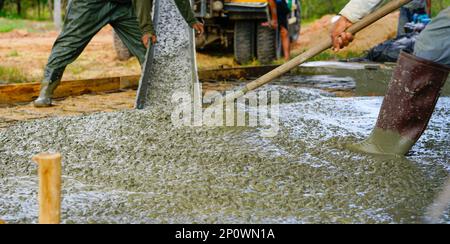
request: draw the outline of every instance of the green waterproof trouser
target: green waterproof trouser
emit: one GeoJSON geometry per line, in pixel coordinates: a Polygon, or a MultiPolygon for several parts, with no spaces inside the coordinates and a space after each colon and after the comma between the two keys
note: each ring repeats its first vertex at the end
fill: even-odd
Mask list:
{"type": "Polygon", "coordinates": [[[111,1],[99,0],[72,0],[68,8],[63,29],[53,46],[52,51],[47,64],[45,74],[51,77],[44,77],[51,80],[53,71],[62,70],[79,56],[94,36],[106,25],[110,24],[132,54],[136,56],[142,65],[145,59],[146,49],[141,40],[142,34],[134,9],[131,3],[120,3],[111,1]]]}

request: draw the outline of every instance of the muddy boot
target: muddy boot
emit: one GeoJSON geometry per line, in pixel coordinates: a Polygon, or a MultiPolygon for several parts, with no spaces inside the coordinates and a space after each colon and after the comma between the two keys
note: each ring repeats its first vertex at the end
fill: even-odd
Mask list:
{"type": "Polygon", "coordinates": [[[45,70],[44,79],[41,84],[41,88],[39,97],[33,103],[35,107],[50,107],[52,104],[52,97],[55,90],[60,83],[65,68],[60,68],[58,69],[47,69],[45,70]]]}
{"type": "Polygon", "coordinates": [[[434,110],[442,88],[448,76],[450,68],[446,66],[426,60],[417,57],[406,53],[402,53],[399,58],[397,66],[395,70],[382,106],[376,127],[369,138],[361,143],[355,144],[348,146],[352,150],[371,154],[386,155],[398,155],[403,156],[407,154],[423,133],[426,128],[434,110]]]}

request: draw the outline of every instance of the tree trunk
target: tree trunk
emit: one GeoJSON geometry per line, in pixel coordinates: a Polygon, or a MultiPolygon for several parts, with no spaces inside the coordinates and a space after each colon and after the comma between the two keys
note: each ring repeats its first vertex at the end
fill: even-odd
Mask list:
{"type": "Polygon", "coordinates": [[[37,7],[38,17],[40,20],[41,16],[41,6],[40,2],[42,2],[40,0],[36,0],[37,2],[37,7]]]}
{"type": "Polygon", "coordinates": [[[17,12],[18,15],[20,16],[22,12],[21,0],[16,0],[17,12]]]}
{"type": "Polygon", "coordinates": [[[48,1],[48,6],[50,14],[50,16],[53,20],[53,0],[48,0],[47,3],[48,1]]]}
{"type": "Polygon", "coordinates": [[[62,22],[61,17],[62,19],[61,10],[61,0],[54,0],[54,12],[53,16],[54,20],[54,23],[57,29],[60,30],[62,26],[62,22]]]}
{"type": "Polygon", "coordinates": [[[3,8],[4,4],[4,0],[0,0],[0,12],[3,8]]]}

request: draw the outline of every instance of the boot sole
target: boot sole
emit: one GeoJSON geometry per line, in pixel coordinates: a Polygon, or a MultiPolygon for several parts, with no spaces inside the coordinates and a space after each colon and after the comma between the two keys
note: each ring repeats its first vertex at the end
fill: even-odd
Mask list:
{"type": "Polygon", "coordinates": [[[54,106],[51,104],[39,104],[33,103],[34,107],[39,108],[46,108],[54,106]]]}

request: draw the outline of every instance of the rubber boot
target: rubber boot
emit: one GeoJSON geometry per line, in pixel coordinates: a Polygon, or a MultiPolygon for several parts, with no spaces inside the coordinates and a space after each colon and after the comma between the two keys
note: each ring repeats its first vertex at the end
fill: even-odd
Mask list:
{"type": "Polygon", "coordinates": [[[369,154],[386,155],[394,155],[403,156],[407,154],[425,131],[436,105],[442,88],[448,76],[450,68],[447,66],[432,62],[403,52],[400,56],[386,95],[383,102],[376,127],[368,139],[360,143],[348,146],[352,150],[369,154]]]}
{"type": "Polygon", "coordinates": [[[60,68],[58,69],[47,69],[45,70],[44,79],[41,84],[41,88],[39,97],[33,103],[35,107],[50,107],[52,104],[52,100],[53,94],[58,85],[59,85],[63,75],[65,68],[60,68]]]}

